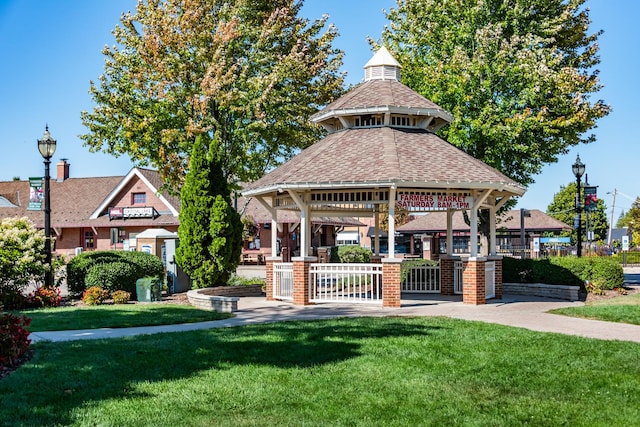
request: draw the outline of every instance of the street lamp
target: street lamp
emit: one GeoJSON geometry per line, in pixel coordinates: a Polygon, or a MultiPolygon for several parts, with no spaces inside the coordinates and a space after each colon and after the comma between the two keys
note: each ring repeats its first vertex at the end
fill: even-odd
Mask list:
{"type": "Polygon", "coordinates": [[[50,218],[51,214],[50,201],[50,187],[49,183],[50,177],[50,160],[54,153],[56,148],[56,141],[50,136],[47,124],[42,139],[37,141],[38,145],[38,149],[44,160],[45,169],[44,184],[44,200],[45,204],[44,213],[45,251],[47,268],[45,271],[45,287],[49,288],[53,288],[52,263],[51,239],[50,232],[50,218]]]}
{"type": "Polygon", "coordinates": [[[581,161],[578,154],[576,161],[572,166],[572,172],[576,178],[577,186],[576,199],[575,203],[576,213],[575,222],[577,226],[577,257],[581,257],[582,251],[582,237],[581,214],[580,187],[580,180],[585,171],[585,165],[581,161]]]}

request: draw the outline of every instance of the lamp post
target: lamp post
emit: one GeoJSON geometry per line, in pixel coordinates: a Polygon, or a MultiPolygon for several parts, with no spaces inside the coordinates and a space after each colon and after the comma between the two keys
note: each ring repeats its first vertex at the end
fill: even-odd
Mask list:
{"type": "Polygon", "coordinates": [[[572,166],[572,172],[576,178],[577,186],[576,198],[575,202],[576,214],[575,220],[577,227],[577,257],[581,257],[582,253],[582,237],[581,214],[580,185],[580,180],[585,171],[585,165],[581,161],[579,155],[578,155],[575,162],[572,166]]]}
{"type": "Polygon", "coordinates": [[[47,124],[42,139],[38,140],[38,149],[44,160],[45,169],[44,184],[44,221],[45,243],[45,263],[47,264],[45,272],[45,287],[49,288],[53,287],[51,240],[50,231],[50,217],[51,213],[50,202],[50,187],[49,183],[50,177],[50,160],[54,153],[56,148],[56,141],[50,135],[47,124]]]}

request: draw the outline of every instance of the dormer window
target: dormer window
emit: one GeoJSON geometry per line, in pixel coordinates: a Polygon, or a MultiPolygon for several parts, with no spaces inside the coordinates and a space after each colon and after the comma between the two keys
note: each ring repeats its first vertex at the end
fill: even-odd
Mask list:
{"type": "Polygon", "coordinates": [[[355,118],[354,123],[354,127],[368,127],[383,126],[383,117],[380,115],[364,115],[355,118]]]}
{"type": "Polygon", "coordinates": [[[142,205],[146,204],[146,193],[142,192],[137,192],[139,193],[132,193],[132,204],[135,205],[142,205]]]}
{"type": "Polygon", "coordinates": [[[391,118],[391,126],[400,127],[417,127],[417,121],[416,117],[406,116],[392,115],[391,118]]]}

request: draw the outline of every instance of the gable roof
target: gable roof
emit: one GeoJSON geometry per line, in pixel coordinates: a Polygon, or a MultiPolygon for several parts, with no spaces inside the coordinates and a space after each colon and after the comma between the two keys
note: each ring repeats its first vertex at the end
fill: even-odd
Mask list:
{"type": "Polygon", "coordinates": [[[111,206],[115,198],[119,196],[123,190],[134,178],[138,178],[155,194],[156,194],[174,216],[177,216],[179,212],[179,205],[174,198],[173,202],[167,199],[169,196],[160,193],[158,189],[162,187],[162,182],[157,171],[139,168],[132,168],[130,171],[93,212],[90,216],[90,219],[96,219],[110,206],[111,206]]]}
{"type": "MultiPolygon", "coordinates": [[[[138,176],[152,191],[156,192],[159,177],[158,172],[152,170],[135,168],[126,176],[95,177],[79,178],[68,178],[62,181],[50,180],[51,228],[142,226],[149,226],[178,225],[179,204],[170,196],[163,194],[159,196],[167,206],[167,213],[155,218],[141,218],[122,220],[110,220],[108,215],[104,215],[109,203],[118,193],[117,189],[122,189],[131,177],[138,176]]],[[[39,229],[44,226],[44,215],[42,210],[28,210],[30,184],[28,180],[19,181],[0,181],[0,194],[7,202],[0,205],[0,218],[11,217],[28,217],[39,229]]]]}

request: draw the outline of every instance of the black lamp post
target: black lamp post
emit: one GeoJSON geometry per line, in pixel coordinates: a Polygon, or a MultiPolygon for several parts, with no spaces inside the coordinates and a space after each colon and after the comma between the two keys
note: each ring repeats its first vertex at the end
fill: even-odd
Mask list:
{"type": "Polygon", "coordinates": [[[578,154],[576,161],[572,166],[572,172],[576,178],[577,186],[576,199],[575,203],[576,211],[577,235],[577,257],[581,257],[582,251],[582,236],[581,215],[580,184],[580,180],[585,171],[585,165],[581,161],[578,154]]]}
{"type": "Polygon", "coordinates": [[[54,153],[56,148],[56,141],[50,135],[47,124],[42,139],[37,141],[38,145],[38,149],[44,160],[45,169],[44,184],[44,200],[45,204],[44,211],[45,252],[46,258],[45,283],[45,287],[49,288],[53,287],[52,263],[51,259],[52,255],[51,247],[50,224],[50,217],[51,213],[50,202],[50,187],[49,183],[50,177],[50,160],[54,153]]]}

